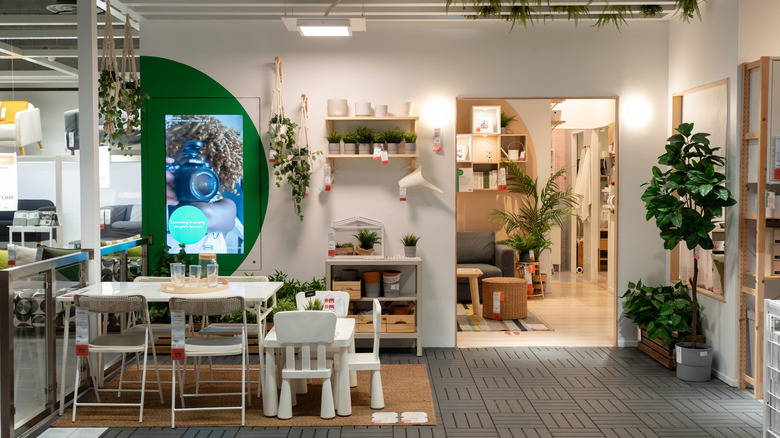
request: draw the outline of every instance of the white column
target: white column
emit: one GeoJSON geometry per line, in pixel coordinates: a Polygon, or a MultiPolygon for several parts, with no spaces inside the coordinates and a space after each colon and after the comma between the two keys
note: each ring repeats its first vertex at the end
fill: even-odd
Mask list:
{"type": "MultiPolygon", "coordinates": [[[[82,248],[93,248],[99,251],[100,246],[99,225],[99,205],[100,201],[98,155],[98,82],[97,17],[98,9],[94,0],[78,0],[77,7],[78,43],[79,103],[80,163],[80,182],[81,236],[82,248]]],[[[92,261],[88,262],[88,284],[100,283],[100,256],[98,252],[92,261]]]]}

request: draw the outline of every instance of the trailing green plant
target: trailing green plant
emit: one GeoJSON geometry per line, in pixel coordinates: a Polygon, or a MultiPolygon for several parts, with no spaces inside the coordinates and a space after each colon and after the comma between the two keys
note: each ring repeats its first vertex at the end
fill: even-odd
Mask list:
{"type": "Polygon", "coordinates": [[[109,151],[116,147],[124,151],[129,151],[125,155],[133,155],[130,151],[132,147],[125,144],[127,136],[139,130],[141,125],[143,102],[149,97],[134,80],[124,82],[114,71],[105,69],[100,72],[98,84],[98,109],[99,117],[103,119],[104,132],[101,142],[109,144],[109,151]]]}
{"type": "Polygon", "coordinates": [[[653,18],[664,10],[660,5],[641,5],[640,8],[640,12],[644,18],[653,18]]]}
{"type": "Polygon", "coordinates": [[[566,172],[564,166],[548,178],[545,186],[539,190],[537,185],[538,179],[534,179],[527,175],[517,163],[502,161],[508,170],[507,180],[509,193],[521,194],[516,212],[494,209],[491,215],[506,231],[508,239],[500,242],[509,245],[518,245],[531,241],[538,245],[532,249],[538,261],[542,252],[551,248],[552,242],[547,235],[554,226],[563,227],[571,216],[580,196],[574,193],[571,187],[561,190],[556,180],[566,172]],[[533,236],[533,240],[519,240],[512,236],[516,234],[523,236],[533,236]]]}
{"type": "Polygon", "coordinates": [[[567,13],[567,19],[570,21],[574,21],[576,27],[578,25],[579,21],[583,15],[587,15],[589,13],[589,9],[587,5],[574,6],[572,5],[567,6],[552,6],[552,12],[563,12],[567,13]]]}
{"type": "Polygon", "coordinates": [[[298,125],[287,118],[277,114],[271,118],[269,128],[269,135],[271,139],[271,148],[274,161],[274,172],[277,187],[281,187],[281,182],[286,181],[290,187],[293,201],[293,209],[302,222],[304,217],[301,211],[301,203],[307,195],[307,191],[311,181],[312,162],[322,151],[311,152],[308,147],[300,147],[296,146],[295,129],[298,125]]]}
{"type": "Polygon", "coordinates": [[[647,331],[648,338],[652,339],[659,338],[664,346],[668,346],[692,332],[691,325],[693,318],[693,304],[686,287],[681,281],[672,286],[661,286],[655,287],[642,284],[641,280],[636,283],[628,282],[628,290],[620,297],[625,300],[623,304],[624,311],[622,316],[632,320],[638,327],[647,331]]]}
{"type": "Polygon", "coordinates": [[[421,237],[416,235],[413,233],[406,233],[401,239],[402,244],[405,246],[416,246],[421,237]]]}
{"type": "Polygon", "coordinates": [[[381,244],[381,241],[379,237],[377,232],[372,232],[365,228],[357,234],[352,236],[357,238],[360,243],[361,248],[365,250],[372,249],[375,244],[381,244]]]}
{"type": "Polygon", "coordinates": [[[694,13],[701,21],[701,17],[699,3],[700,0],[675,0],[675,6],[683,21],[688,22],[694,17],[694,13]]]}
{"type": "Polygon", "coordinates": [[[500,123],[502,128],[506,128],[510,122],[516,120],[516,115],[511,116],[506,113],[502,111],[501,110],[500,119],[500,123]]]}
{"type": "Polygon", "coordinates": [[[415,132],[413,131],[409,131],[404,134],[404,139],[406,143],[416,143],[418,136],[419,135],[415,132]]]}
{"type": "Polygon", "coordinates": [[[374,142],[375,136],[375,132],[370,128],[363,126],[358,126],[354,132],[357,138],[357,143],[370,143],[374,142]]]}
{"type": "MultiPolygon", "coordinates": [[[[713,220],[722,216],[724,208],[735,205],[736,201],[726,186],[726,176],[719,170],[725,165],[725,157],[717,155],[718,147],[711,147],[707,133],[693,133],[693,123],[682,123],[675,129],[677,133],[667,139],[666,152],[658,158],[658,163],[668,168],[664,171],[653,165],[651,181],[642,185],[647,187],[641,198],[647,211],[646,220],[654,217],[666,250],[671,250],[679,244],[684,241],[688,250],[712,249],[714,245],[710,233],[716,226],[713,220]]],[[[691,288],[692,310],[691,332],[694,337],[691,347],[696,348],[695,338],[698,333],[698,306],[697,293],[698,271],[698,257],[693,258],[693,276],[688,280],[691,288]]]]}
{"type": "Polygon", "coordinates": [[[310,297],[305,304],[303,310],[318,311],[320,311],[324,309],[324,305],[323,301],[319,298],[314,297],[313,301],[310,297]]]}
{"type": "Polygon", "coordinates": [[[326,136],[328,143],[339,143],[343,136],[335,131],[330,131],[326,136]]]}
{"type": "Polygon", "coordinates": [[[185,266],[185,272],[187,272],[191,263],[190,259],[185,250],[186,245],[180,242],[179,247],[180,249],[178,253],[174,254],[170,254],[171,247],[166,244],[162,244],[162,253],[158,261],[158,263],[152,271],[151,276],[160,277],[171,277],[170,268],[170,263],[183,263],[185,266]]]}
{"type": "Polygon", "coordinates": [[[599,16],[594,26],[600,29],[607,26],[612,25],[619,30],[622,24],[626,24],[626,16],[629,15],[633,16],[630,6],[626,5],[607,5],[599,16]]]}
{"type": "Polygon", "coordinates": [[[343,243],[338,243],[336,244],[336,248],[350,248],[354,247],[354,244],[351,242],[347,242],[343,243]]]}
{"type": "Polygon", "coordinates": [[[356,133],[354,132],[349,132],[344,134],[342,138],[343,138],[344,143],[358,143],[358,137],[356,133]]]}
{"type": "Polygon", "coordinates": [[[390,143],[401,143],[404,139],[405,135],[404,131],[397,127],[396,127],[381,131],[385,142],[390,143]]]}

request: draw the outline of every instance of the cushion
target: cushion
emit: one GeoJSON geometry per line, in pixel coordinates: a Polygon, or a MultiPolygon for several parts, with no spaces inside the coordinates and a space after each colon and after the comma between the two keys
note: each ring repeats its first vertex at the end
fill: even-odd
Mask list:
{"type": "Polygon", "coordinates": [[[134,204],[129,206],[130,210],[131,208],[130,214],[127,220],[129,221],[140,222],[142,221],[141,210],[141,205],[137,204],[134,204]]]}
{"type": "Polygon", "coordinates": [[[0,124],[14,124],[15,116],[17,112],[27,110],[29,103],[26,101],[2,101],[0,104],[0,124]],[[5,110],[5,114],[3,114],[3,110],[5,110]]]}
{"type": "MultiPolygon", "coordinates": [[[[43,251],[42,260],[45,260],[65,255],[81,252],[81,249],[70,249],[56,248],[45,246],[43,246],[43,251]]],[[[63,276],[68,280],[73,281],[79,281],[79,272],[80,268],[78,264],[76,264],[66,267],[60,268],[57,272],[63,276]]]]}
{"type": "Polygon", "coordinates": [[[0,138],[5,140],[14,139],[16,134],[15,128],[15,124],[4,124],[0,123],[0,138]]]}
{"type": "Polygon", "coordinates": [[[0,250],[0,270],[8,268],[8,251],[6,250],[0,250]]]}
{"type": "Polygon", "coordinates": [[[26,247],[19,245],[15,245],[15,266],[20,266],[36,262],[37,248],[32,248],[26,247]]]}
{"type": "Polygon", "coordinates": [[[491,264],[493,263],[495,248],[495,236],[493,231],[479,231],[475,232],[457,232],[457,264],[470,263],[478,263],[491,264]]]}

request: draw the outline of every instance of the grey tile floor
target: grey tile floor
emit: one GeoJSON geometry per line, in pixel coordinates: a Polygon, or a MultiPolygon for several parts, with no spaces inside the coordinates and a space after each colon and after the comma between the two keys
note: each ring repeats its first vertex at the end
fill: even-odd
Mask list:
{"type": "Polygon", "coordinates": [[[548,437],[614,437],[618,438],[653,437],[761,437],[762,405],[747,391],[735,389],[716,379],[705,383],[685,383],[635,348],[557,348],[528,347],[520,348],[430,349],[420,358],[409,352],[382,353],[382,363],[427,363],[436,406],[437,426],[412,427],[406,426],[311,428],[184,428],[180,429],[150,428],[109,429],[102,438],[170,437],[175,438],[307,437],[316,438],[380,437],[395,438],[452,437],[496,437],[503,438],[548,437]]]}

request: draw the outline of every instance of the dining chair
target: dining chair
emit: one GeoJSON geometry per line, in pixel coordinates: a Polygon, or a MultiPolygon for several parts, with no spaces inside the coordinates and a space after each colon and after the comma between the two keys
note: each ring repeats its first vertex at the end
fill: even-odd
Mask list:
{"type": "Polygon", "coordinates": [[[285,350],[285,357],[277,417],[281,419],[292,419],[293,394],[290,381],[298,379],[322,379],[321,410],[320,418],[327,419],[335,417],[335,408],[333,396],[332,381],[333,370],[332,361],[326,359],[326,347],[333,342],[337,319],[335,314],[330,312],[294,311],[276,313],[274,317],[276,336],[279,343],[285,350]],[[294,359],[297,348],[301,357],[300,362],[294,359]]]}
{"type": "MultiPolygon", "coordinates": [[[[171,312],[180,311],[184,312],[185,317],[200,316],[212,316],[230,314],[238,312],[242,313],[242,329],[238,336],[230,337],[225,336],[219,337],[188,336],[185,340],[185,359],[181,368],[177,361],[173,361],[172,382],[172,398],[171,427],[175,428],[175,413],[182,411],[215,410],[241,410],[241,425],[245,425],[245,414],[248,391],[247,366],[248,358],[246,312],[244,297],[204,298],[181,298],[175,297],[170,299],[169,304],[171,312]],[[182,367],[186,370],[186,359],[192,357],[194,363],[198,363],[203,357],[222,356],[236,356],[241,355],[241,392],[225,393],[185,393],[182,367]],[[193,397],[228,396],[230,395],[241,395],[241,406],[225,406],[186,408],[184,398],[193,397]],[[177,372],[179,372],[181,408],[176,408],[176,384],[177,372]]],[[[200,385],[198,373],[196,370],[196,386],[200,385]]]]}
{"type": "MultiPolygon", "coordinates": [[[[371,375],[370,392],[372,409],[384,409],[384,401],[382,384],[380,372],[381,364],[379,356],[379,348],[381,328],[381,306],[378,299],[373,299],[373,323],[374,327],[373,350],[368,353],[349,353],[348,358],[350,371],[370,371],[371,375]]],[[[337,390],[335,396],[336,401],[340,395],[337,390]]],[[[338,368],[338,362],[336,362],[336,368],[338,368]]]]}
{"type": "MultiPolygon", "coordinates": [[[[81,377],[81,359],[85,356],[77,356],[76,365],[76,382],[73,403],[72,421],[75,421],[78,406],[99,406],[140,407],[139,422],[143,422],[143,407],[146,389],[146,369],[149,344],[153,342],[150,329],[146,327],[143,331],[122,331],[118,333],[107,333],[101,334],[90,340],[88,344],[88,353],[86,357],[90,375],[97,400],[96,404],[79,402],[79,384],[81,377]],[[140,381],[141,385],[140,389],[129,389],[125,388],[113,389],[99,388],[98,375],[98,370],[93,357],[95,353],[118,353],[123,355],[120,377],[124,372],[124,355],[134,353],[137,364],[140,358],[143,354],[142,376],[140,381]],[[100,399],[100,393],[105,391],[128,392],[140,392],[140,403],[103,403],[100,399]]],[[[142,319],[147,325],[149,321],[149,314],[146,298],[141,295],[119,296],[91,296],[78,294],[74,296],[75,307],[85,309],[100,316],[111,314],[136,314],[143,315],[142,319]]],[[[156,355],[154,355],[154,364],[157,376],[157,384],[161,402],[163,398],[156,355]]]]}

